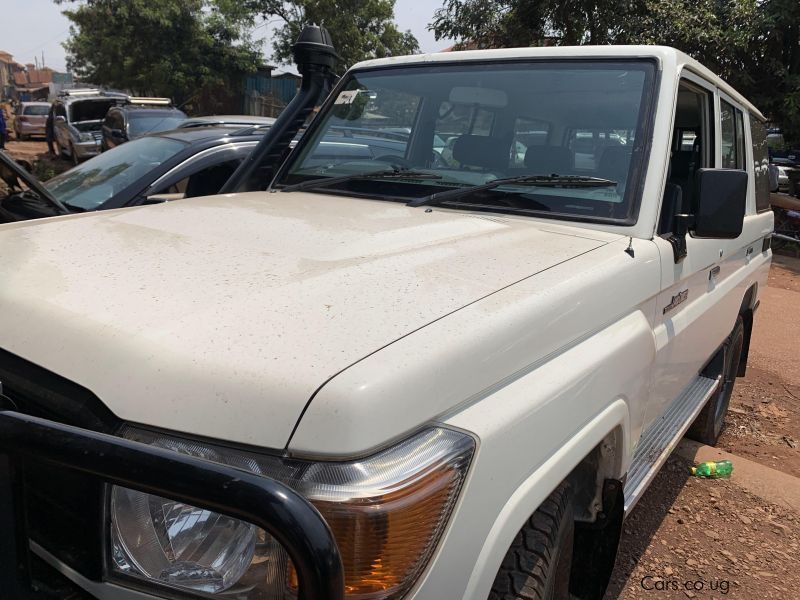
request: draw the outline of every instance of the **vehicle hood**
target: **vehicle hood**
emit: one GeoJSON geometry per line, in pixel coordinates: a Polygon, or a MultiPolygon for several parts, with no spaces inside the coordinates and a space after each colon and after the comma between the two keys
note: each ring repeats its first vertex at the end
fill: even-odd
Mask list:
{"type": "Polygon", "coordinates": [[[185,200],[159,205],[13,224],[0,229],[0,345],[3,349],[69,379],[90,390],[121,419],[167,429],[265,447],[284,447],[309,400],[325,382],[356,362],[420,328],[501,289],[620,237],[526,219],[404,206],[398,203],[319,194],[262,192],[185,200]]]}

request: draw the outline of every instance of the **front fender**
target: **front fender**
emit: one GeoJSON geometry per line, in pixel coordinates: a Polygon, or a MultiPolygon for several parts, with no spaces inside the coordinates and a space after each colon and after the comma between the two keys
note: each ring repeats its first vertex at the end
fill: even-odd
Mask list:
{"type": "MultiPolygon", "coordinates": [[[[629,431],[629,417],[626,401],[617,399],[578,434],[562,447],[544,464],[520,485],[497,516],[486,538],[468,582],[464,598],[486,598],[503,559],[515,536],[536,509],[556,487],[573,468],[600,443],[612,431],[629,431]]],[[[619,439],[627,439],[623,432],[619,439]]]]}
{"type": "Polygon", "coordinates": [[[633,440],[638,437],[637,416],[649,393],[651,367],[655,351],[649,320],[641,310],[635,310],[491,395],[473,404],[446,420],[449,425],[473,432],[481,440],[461,500],[440,549],[419,588],[417,598],[446,597],[485,599],[505,554],[516,534],[546,497],[611,433],[616,443],[603,476],[622,480],[629,466],[633,440]]]}

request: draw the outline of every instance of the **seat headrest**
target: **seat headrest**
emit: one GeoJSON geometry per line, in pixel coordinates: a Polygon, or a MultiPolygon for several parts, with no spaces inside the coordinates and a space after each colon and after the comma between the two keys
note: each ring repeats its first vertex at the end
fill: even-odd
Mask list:
{"type": "Polygon", "coordinates": [[[610,146],[605,148],[600,158],[597,170],[598,176],[614,180],[621,184],[625,183],[632,154],[632,149],[624,146],[610,146]]]}
{"type": "Polygon", "coordinates": [[[524,162],[525,167],[532,170],[537,174],[570,174],[574,166],[574,154],[572,150],[566,147],[562,146],[538,145],[540,146],[529,146],[526,151],[524,162]]]}
{"type": "Polygon", "coordinates": [[[483,168],[490,170],[504,170],[509,166],[510,148],[510,141],[494,137],[473,135],[462,135],[453,144],[453,158],[463,165],[483,168]]]}

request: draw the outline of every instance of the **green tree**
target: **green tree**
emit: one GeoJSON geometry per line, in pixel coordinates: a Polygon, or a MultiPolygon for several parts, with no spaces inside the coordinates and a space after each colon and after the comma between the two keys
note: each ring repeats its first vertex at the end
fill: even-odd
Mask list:
{"type": "Polygon", "coordinates": [[[787,138],[800,144],[800,2],[796,0],[634,0],[630,2],[570,0],[559,2],[547,0],[446,0],[443,7],[436,12],[430,27],[438,38],[454,38],[460,46],[501,47],[545,45],[616,44],[662,44],[677,47],[698,60],[720,75],[752,101],[769,117],[782,125],[787,138]]]}
{"type": "Polygon", "coordinates": [[[317,24],[325,26],[331,34],[336,49],[341,58],[337,67],[341,72],[358,61],[374,58],[411,54],[419,51],[418,41],[409,31],[401,32],[394,21],[394,10],[395,0],[293,0],[286,2],[282,0],[248,0],[244,6],[268,19],[276,17],[282,21],[273,44],[275,59],[284,63],[291,62],[291,47],[297,38],[303,26],[307,24],[317,24]]]}
{"type": "Polygon", "coordinates": [[[457,40],[460,45],[468,44],[482,48],[527,46],[548,44],[567,45],[625,43],[628,30],[627,26],[641,9],[641,2],[618,0],[593,1],[585,0],[445,0],[443,7],[437,10],[430,26],[438,38],[449,38],[457,40]]]}
{"type": "MultiPolygon", "coordinates": [[[[250,39],[248,32],[254,17],[234,0],[89,0],[63,12],[71,22],[70,36],[65,45],[68,65],[81,78],[92,83],[131,91],[137,94],[171,97],[176,104],[212,111],[216,102],[232,88],[238,88],[244,74],[255,70],[262,59],[260,49],[250,39]]],[[[54,0],[59,4],[71,3],[76,0],[54,0]]]]}

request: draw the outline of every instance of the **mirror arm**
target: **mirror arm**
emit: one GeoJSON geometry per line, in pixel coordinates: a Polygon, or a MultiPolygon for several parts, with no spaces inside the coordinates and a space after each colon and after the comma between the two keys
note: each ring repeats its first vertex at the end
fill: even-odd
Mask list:
{"type": "Polygon", "coordinates": [[[687,250],[686,237],[690,228],[694,222],[694,215],[688,214],[677,214],[675,217],[675,231],[666,239],[672,246],[675,265],[679,263],[687,256],[687,250]]]}

